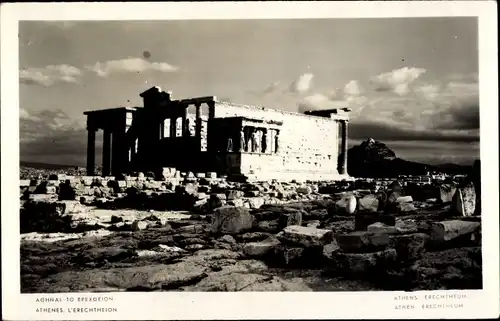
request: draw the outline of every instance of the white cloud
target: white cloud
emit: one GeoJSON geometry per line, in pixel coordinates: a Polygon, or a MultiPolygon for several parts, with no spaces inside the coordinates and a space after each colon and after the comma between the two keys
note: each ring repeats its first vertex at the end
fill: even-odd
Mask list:
{"type": "Polygon", "coordinates": [[[299,109],[299,112],[304,112],[308,110],[323,110],[328,109],[343,108],[348,107],[347,101],[341,100],[337,100],[335,101],[324,95],[319,93],[315,93],[304,98],[300,101],[298,105],[299,109]]]}
{"type": "Polygon", "coordinates": [[[264,90],[263,90],[262,94],[269,94],[277,91],[279,88],[281,84],[281,82],[279,81],[275,81],[268,87],[264,90]]]}
{"type": "Polygon", "coordinates": [[[363,93],[363,90],[356,80],[351,80],[351,81],[347,83],[344,87],[344,92],[346,96],[358,96],[363,93]]]}
{"type": "Polygon", "coordinates": [[[391,90],[395,93],[401,96],[408,94],[410,92],[409,85],[419,78],[423,74],[427,71],[423,68],[407,67],[402,68],[393,70],[389,72],[382,73],[372,78],[372,83],[376,85],[376,90],[381,91],[387,91],[391,90]]]}
{"type": "Polygon", "coordinates": [[[94,72],[101,77],[105,77],[113,73],[119,73],[123,72],[128,73],[138,73],[148,71],[150,70],[162,72],[174,72],[178,70],[178,67],[169,64],[164,62],[150,62],[141,58],[125,58],[127,59],[116,60],[112,60],[104,62],[97,62],[93,65],[89,65],[85,66],[86,69],[94,72]]]}
{"type": "Polygon", "coordinates": [[[421,95],[426,99],[432,101],[439,97],[439,93],[441,89],[440,86],[431,84],[425,84],[421,86],[416,88],[415,91],[416,93],[421,95]]]}
{"type": "Polygon", "coordinates": [[[340,88],[336,88],[331,90],[330,91],[328,94],[329,99],[332,100],[336,100],[338,99],[341,92],[341,90],[340,88]]]}
{"type": "Polygon", "coordinates": [[[32,68],[20,69],[19,74],[20,82],[24,84],[33,85],[39,85],[48,87],[60,83],[77,83],[79,78],[83,73],[77,68],[73,66],[65,64],[59,65],[49,65],[45,67],[41,68],[32,68]]]}
{"type": "Polygon", "coordinates": [[[306,74],[301,75],[298,79],[293,82],[290,87],[290,92],[295,93],[304,93],[308,91],[311,87],[312,81],[314,75],[310,73],[306,73],[306,74]]]}

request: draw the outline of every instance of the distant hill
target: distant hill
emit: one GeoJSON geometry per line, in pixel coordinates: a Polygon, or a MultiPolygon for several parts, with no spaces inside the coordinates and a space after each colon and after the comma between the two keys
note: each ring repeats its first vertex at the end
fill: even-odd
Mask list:
{"type": "Polygon", "coordinates": [[[399,175],[424,175],[430,171],[437,171],[450,174],[465,174],[470,171],[471,166],[464,166],[450,163],[441,165],[432,165],[405,160],[397,157],[395,153],[391,150],[383,143],[370,138],[359,145],[355,146],[348,150],[348,174],[355,177],[395,177],[399,175]]]}
{"type": "Polygon", "coordinates": [[[20,164],[21,167],[27,167],[37,169],[57,170],[58,169],[74,169],[79,167],[81,166],[71,165],[52,164],[33,162],[29,162],[21,161],[20,164]]]}

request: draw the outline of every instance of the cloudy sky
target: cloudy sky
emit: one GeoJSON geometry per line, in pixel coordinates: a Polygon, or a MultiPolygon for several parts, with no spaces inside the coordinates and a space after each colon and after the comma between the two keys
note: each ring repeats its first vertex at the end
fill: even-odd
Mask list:
{"type": "Polygon", "coordinates": [[[154,85],[172,91],[175,99],[195,96],[214,95],[223,100],[293,111],[328,108],[347,102],[353,110],[349,130],[349,146],[355,145],[370,137],[385,143],[402,158],[436,164],[450,162],[468,164],[479,155],[479,123],[477,23],[476,18],[407,18],[399,19],[251,20],[215,21],[97,22],[21,22],[19,28],[20,56],[20,160],[61,164],[85,165],[86,139],[84,111],[123,106],[142,106],[139,93],[154,85]]]}

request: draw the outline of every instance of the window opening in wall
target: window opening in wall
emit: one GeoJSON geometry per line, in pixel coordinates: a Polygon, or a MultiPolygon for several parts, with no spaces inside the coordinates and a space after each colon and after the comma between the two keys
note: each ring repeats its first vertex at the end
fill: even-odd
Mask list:
{"type": "Polygon", "coordinates": [[[169,118],[168,118],[163,121],[163,138],[167,138],[170,137],[170,128],[171,122],[169,118]]]}
{"type": "Polygon", "coordinates": [[[128,112],[127,114],[126,112],[126,126],[131,126],[132,124],[133,119],[133,115],[132,112],[128,112]]]}
{"type": "Polygon", "coordinates": [[[190,137],[191,135],[191,122],[190,118],[186,118],[185,132],[184,135],[186,137],[190,137]]]}
{"type": "Polygon", "coordinates": [[[175,130],[176,128],[175,135],[177,137],[181,137],[182,135],[182,120],[179,116],[176,120],[175,125],[175,130]]]}

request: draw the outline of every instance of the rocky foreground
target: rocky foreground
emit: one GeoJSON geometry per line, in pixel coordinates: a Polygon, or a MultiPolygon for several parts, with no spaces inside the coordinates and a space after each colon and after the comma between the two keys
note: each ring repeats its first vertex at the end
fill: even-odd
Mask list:
{"type": "Polygon", "coordinates": [[[157,181],[141,176],[122,179],[89,177],[52,177],[47,181],[21,181],[21,286],[24,293],[139,291],[343,291],[398,290],[482,289],[481,222],[476,210],[457,201],[474,191],[474,186],[425,187],[426,191],[413,189],[405,191],[400,184],[391,184],[379,190],[356,188],[353,182],[321,183],[258,183],[232,182],[214,177],[194,177],[190,175],[157,181]]]}

